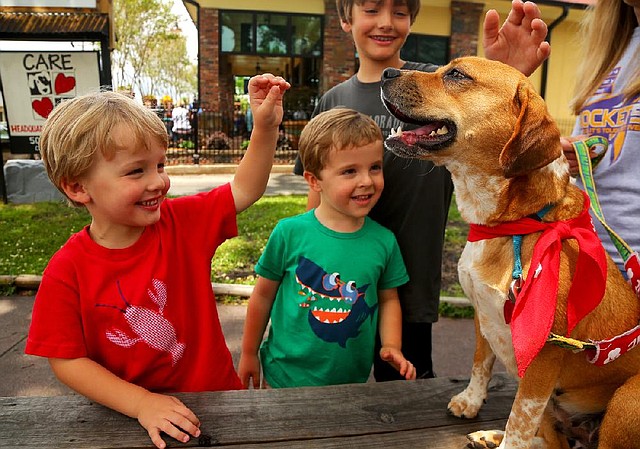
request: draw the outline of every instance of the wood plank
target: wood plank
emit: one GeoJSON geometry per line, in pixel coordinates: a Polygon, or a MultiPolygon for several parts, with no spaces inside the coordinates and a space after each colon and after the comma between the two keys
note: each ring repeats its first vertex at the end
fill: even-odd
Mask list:
{"type": "MultiPolygon", "coordinates": [[[[196,412],[203,422],[215,424],[215,428],[202,427],[204,431],[221,444],[236,442],[260,442],[274,440],[285,441],[294,438],[324,438],[427,428],[458,424],[461,420],[447,414],[446,407],[451,397],[466,386],[467,380],[438,379],[412,382],[402,381],[328,387],[273,390],[249,390],[246,395],[234,399],[234,406],[232,410],[225,406],[218,408],[213,404],[207,407],[199,403],[203,397],[185,398],[186,403],[202,413],[196,412]],[[244,432],[241,436],[237,435],[239,423],[244,432]]],[[[479,420],[507,418],[516,385],[504,376],[495,376],[490,399],[483,408],[479,420]]],[[[224,405],[230,401],[221,401],[224,405]]]]}
{"type": "MultiPolygon", "coordinates": [[[[326,387],[175,394],[197,414],[202,423],[203,438],[184,445],[167,438],[172,447],[198,447],[236,445],[248,447],[344,447],[347,443],[351,448],[394,447],[401,441],[403,447],[440,448],[463,447],[467,432],[489,428],[502,428],[508,415],[517,384],[502,374],[494,376],[489,397],[478,418],[471,420],[461,420],[447,414],[446,406],[451,396],[466,387],[467,379],[441,378],[426,380],[357,384],[326,387]]],[[[78,449],[93,448],[151,447],[145,430],[134,420],[78,396],[0,398],[0,447],[33,448],[39,447],[74,448],[78,449]]]]}
{"type": "MultiPolygon", "coordinates": [[[[467,422],[460,419],[461,425],[439,428],[421,429],[380,434],[371,434],[352,437],[323,438],[310,440],[306,439],[274,442],[263,442],[250,444],[230,445],[223,444],[215,447],[227,447],[237,449],[294,449],[298,448],[311,449],[342,449],[346,448],[353,449],[385,449],[401,447],[405,449],[462,449],[468,442],[466,434],[479,430],[476,422],[467,422]]],[[[507,419],[491,421],[483,421],[482,430],[504,429],[507,419]]]]}

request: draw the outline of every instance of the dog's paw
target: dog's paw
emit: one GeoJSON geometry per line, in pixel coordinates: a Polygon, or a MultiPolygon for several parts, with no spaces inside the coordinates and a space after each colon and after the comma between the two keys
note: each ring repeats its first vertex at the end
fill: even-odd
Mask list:
{"type": "Polygon", "coordinates": [[[498,448],[504,436],[504,432],[497,430],[490,431],[479,431],[466,435],[470,442],[467,444],[467,448],[474,449],[494,449],[498,448]]]}
{"type": "Polygon", "coordinates": [[[460,418],[475,418],[477,415],[484,402],[484,398],[472,392],[471,393],[469,387],[457,395],[453,396],[448,405],[448,411],[453,415],[460,418]]]}

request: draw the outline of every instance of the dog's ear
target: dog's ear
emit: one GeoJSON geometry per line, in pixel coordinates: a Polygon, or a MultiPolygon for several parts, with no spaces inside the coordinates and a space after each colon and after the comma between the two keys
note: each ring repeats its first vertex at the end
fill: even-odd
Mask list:
{"type": "Polygon", "coordinates": [[[544,101],[534,90],[528,81],[520,81],[513,102],[514,110],[518,117],[512,136],[503,148],[499,157],[499,163],[504,172],[506,178],[510,178],[523,175],[546,165],[562,155],[559,129],[548,112],[544,101]]]}

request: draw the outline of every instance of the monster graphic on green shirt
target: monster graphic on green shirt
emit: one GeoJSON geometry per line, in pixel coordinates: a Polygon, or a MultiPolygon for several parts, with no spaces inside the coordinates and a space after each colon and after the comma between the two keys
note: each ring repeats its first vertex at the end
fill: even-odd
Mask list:
{"type": "Polygon", "coordinates": [[[347,338],[354,338],[358,335],[360,326],[367,318],[373,319],[377,304],[370,308],[366,302],[365,295],[368,285],[358,289],[354,281],[342,281],[338,273],[328,273],[313,262],[301,256],[296,273],[296,277],[301,289],[300,294],[304,300],[299,305],[300,307],[309,308],[308,317],[309,324],[314,333],[323,340],[329,342],[336,342],[345,349],[347,338]]]}

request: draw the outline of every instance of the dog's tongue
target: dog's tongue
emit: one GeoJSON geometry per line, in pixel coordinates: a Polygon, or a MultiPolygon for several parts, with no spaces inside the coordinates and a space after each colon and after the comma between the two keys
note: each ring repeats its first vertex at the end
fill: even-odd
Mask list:
{"type": "Polygon", "coordinates": [[[402,139],[405,144],[409,145],[413,145],[417,142],[420,137],[430,137],[433,132],[435,137],[439,128],[439,126],[435,123],[432,124],[428,124],[416,129],[402,131],[402,139]]]}
{"type": "Polygon", "coordinates": [[[418,139],[418,136],[413,132],[408,132],[404,131],[402,135],[402,140],[404,144],[409,145],[415,145],[418,139]]]}

